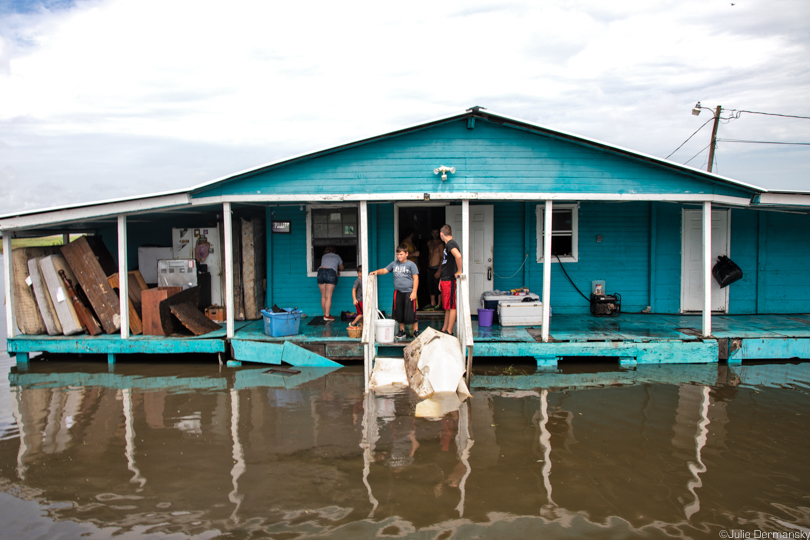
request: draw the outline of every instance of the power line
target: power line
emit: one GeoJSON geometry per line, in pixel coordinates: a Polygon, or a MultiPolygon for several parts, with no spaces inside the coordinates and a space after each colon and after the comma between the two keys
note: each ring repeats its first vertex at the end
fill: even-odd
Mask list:
{"type": "Polygon", "coordinates": [[[663,159],[667,159],[676,152],[704,127],[710,122],[714,119],[712,118],[708,120],[702,125],[680,145],[674,151],[663,159]]]}
{"type": "Polygon", "coordinates": [[[704,151],[711,146],[711,143],[702,149],[700,151],[687,161],[683,164],[685,165],[687,164],[704,151]]]}
{"type": "Polygon", "coordinates": [[[717,139],[718,142],[744,143],[763,144],[768,144],[791,145],[806,145],[810,146],[810,142],[795,142],[773,141],[759,141],[749,140],[727,139],[717,139]]]}
{"type": "Polygon", "coordinates": [[[810,119],[810,117],[806,116],[791,115],[772,113],[760,112],[744,110],[739,110],[733,109],[729,112],[736,112],[754,114],[774,116],[790,118],[805,119],[810,119]]]}

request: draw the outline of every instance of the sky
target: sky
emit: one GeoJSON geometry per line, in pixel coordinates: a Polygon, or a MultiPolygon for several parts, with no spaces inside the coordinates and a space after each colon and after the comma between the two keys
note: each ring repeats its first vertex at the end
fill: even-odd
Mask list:
{"type": "MultiPolygon", "coordinates": [[[[723,106],[714,173],[771,189],[810,191],[810,146],[736,143],[722,139],[810,143],[810,120],[733,112],[741,110],[810,117],[810,3],[805,0],[709,0],[672,2],[605,0],[511,1],[310,2],[173,0],[0,0],[0,214],[181,189],[284,158],[461,112],[473,106],[664,158],[711,118],[711,109],[696,117],[690,112],[697,102],[708,108],[723,106]]],[[[710,122],[668,159],[705,170],[712,126],[710,122]]]]}

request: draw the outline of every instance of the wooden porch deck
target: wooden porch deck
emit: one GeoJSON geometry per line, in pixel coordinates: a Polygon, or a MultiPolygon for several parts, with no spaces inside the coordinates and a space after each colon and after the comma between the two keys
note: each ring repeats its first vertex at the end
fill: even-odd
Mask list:
{"type": "MultiPolygon", "coordinates": [[[[594,317],[590,315],[559,315],[552,316],[550,328],[551,342],[541,342],[539,327],[480,327],[473,319],[474,357],[530,356],[536,359],[539,366],[555,367],[560,358],[582,356],[616,357],[622,364],[709,363],[726,360],[733,364],[748,359],[773,359],[810,358],[810,314],[772,315],[716,315],[712,317],[713,338],[703,340],[700,336],[701,315],[622,314],[616,317],[594,317]]],[[[7,350],[23,363],[31,352],[107,354],[113,363],[118,354],[224,353],[229,349],[224,328],[200,337],[133,336],[124,341],[119,335],[80,336],[19,336],[8,340],[7,350]]],[[[363,350],[359,338],[348,338],[346,321],[323,323],[316,317],[300,320],[299,335],[275,338],[264,334],[262,321],[236,322],[236,335],[230,341],[234,359],[247,362],[263,357],[265,362],[281,363],[280,345],[289,342],[322,356],[339,361],[362,360],[363,350]]],[[[387,356],[399,355],[406,342],[378,345],[378,353],[387,356]]],[[[419,327],[441,328],[441,318],[422,318],[419,327]]]]}

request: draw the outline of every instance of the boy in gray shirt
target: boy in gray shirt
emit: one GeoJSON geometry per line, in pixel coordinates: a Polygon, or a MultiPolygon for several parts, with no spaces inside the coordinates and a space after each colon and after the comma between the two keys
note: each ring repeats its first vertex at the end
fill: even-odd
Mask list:
{"type": "Polygon", "coordinates": [[[405,324],[413,324],[413,338],[419,336],[418,325],[416,318],[416,302],[419,279],[419,272],[417,267],[413,262],[408,260],[408,247],[401,243],[396,249],[396,259],[385,268],[370,272],[369,275],[383,275],[393,271],[393,281],[395,290],[392,310],[394,319],[399,323],[399,332],[396,336],[397,341],[406,338],[405,324]]]}

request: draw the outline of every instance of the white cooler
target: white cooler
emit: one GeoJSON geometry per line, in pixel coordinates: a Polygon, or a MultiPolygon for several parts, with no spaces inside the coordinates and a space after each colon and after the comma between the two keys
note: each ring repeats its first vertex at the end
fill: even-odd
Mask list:
{"type": "Polygon", "coordinates": [[[542,324],[542,302],[538,300],[534,300],[529,302],[523,302],[522,299],[527,297],[513,297],[509,300],[500,300],[498,303],[498,311],[501,326],[538,326],[542,324]]]}

